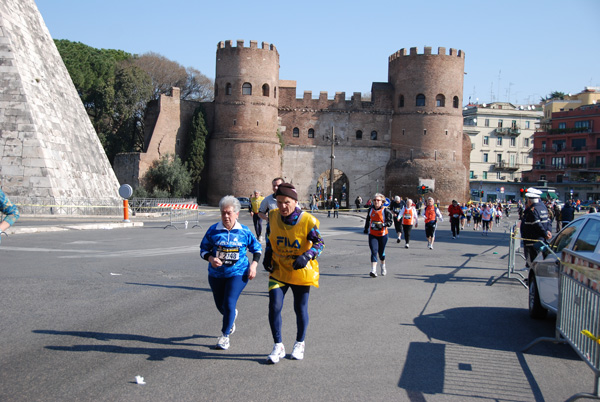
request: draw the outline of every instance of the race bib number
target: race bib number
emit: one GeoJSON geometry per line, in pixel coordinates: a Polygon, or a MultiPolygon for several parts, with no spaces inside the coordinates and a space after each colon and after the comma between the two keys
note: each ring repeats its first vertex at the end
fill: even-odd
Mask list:
{"type": "Polygon", "coordinates": [[[405,214],[404,217],[404,219],[409,220],[413,219],[412,218],[412,215],[410,214],[405,214]]]}
{"type": "Polygon", "coordinates": [[[239,260],[239,248],[223,247],[219,247],[217,250],[216,257],[220,259],[225,264],[233,264],[237,261],[239,260]]]}
{"type": "Polygon", "coordinates": [[[459,214],[454,214],[453,216],[454,218],[458,218],[459,216],[459,214]]]}
{"type": "Polygon", "coordinates": [[[371,228],[375,230],[381,230],[383,227],[383,223],[381,222],[373,221],[375,222],[371,222],[371,228]]]}

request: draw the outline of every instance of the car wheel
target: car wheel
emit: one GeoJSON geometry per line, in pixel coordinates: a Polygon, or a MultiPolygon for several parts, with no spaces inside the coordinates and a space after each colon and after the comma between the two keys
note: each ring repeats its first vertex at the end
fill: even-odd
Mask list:
{"type": "Polygon", "coordinates": [[[545,318],[547,314],[547,310],[541,304],[537,287],[537,285],[534,274],[529,277],[529,314],[531,318],[537,319],[541,319],[545,318]]]}

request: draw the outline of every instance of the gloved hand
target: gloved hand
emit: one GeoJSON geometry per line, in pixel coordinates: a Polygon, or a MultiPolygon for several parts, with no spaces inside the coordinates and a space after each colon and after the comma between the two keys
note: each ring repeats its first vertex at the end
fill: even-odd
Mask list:
{"type": "Polygon", "coordinates": [[[268,248],[270,249],[266,249],[264,254],[263,261],[263,266],[265,270],[269,272],[273,272],[272,265],[272,249],[268,248]]]}
{"type": "Polygon", "coordinates": [[[293,269],[296,270],[300,269],[305,268],[308,262],[311,258],[305,254],[302,254],[296,258],[293,264],[293,269]]]}

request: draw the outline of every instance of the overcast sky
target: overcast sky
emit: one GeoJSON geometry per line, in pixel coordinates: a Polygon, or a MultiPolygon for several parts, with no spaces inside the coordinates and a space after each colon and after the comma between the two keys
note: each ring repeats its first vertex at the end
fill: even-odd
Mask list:
{"type": "Polygon", "coordinates": [[[371,82],[387,82],[387,57],[401,48],[417,47],[421,54],[424,46],[431,46],[435,54],[438,47],[455,48],[465,52],[464,102],[508,101],[519,104],[535,103],[553,91],[576,93],[588,86],[600,86],[600,48],[599,41],[600,0],[521,0],[411,1],[391,0],[353,1],[304,0],[300,2],[280,1],[106,0],[35,0],[53,38],[77,41],[96,48],[118,49],[137,54],[156,52],[187,67],[193,67],[214,79],[216,46],[219,41],[244,39],[247,47],[250,40],[275,44],[280,56],[280,79],[297,80],[297,98],[306,90],[313,91],[313,97],[326,90],[330,98],[337,92],[345,92],[348,97],[354,92],[370,92],[371,82]]]}

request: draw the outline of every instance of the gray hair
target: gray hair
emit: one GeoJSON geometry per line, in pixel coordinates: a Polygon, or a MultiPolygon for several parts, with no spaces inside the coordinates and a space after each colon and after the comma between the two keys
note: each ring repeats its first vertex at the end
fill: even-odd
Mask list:
{"type": "Polygon", "coordinates": [[[227,195],[222,198],[219,202],[219,207],[220,211],[224,211],[223,210],[228,207],[233,207],[234,211],[235,212],[239,212],[241,209],[241,205],[239,201],[236,197],[229,195],[227,195]]]}
{"type": "Polygon", "coordinates": [[[377,194],[374,194],[373,199],[380,198],[384,201],[386,200],[386,198],[383,194],[379,193],[375,193],[377,194]]]}
{"type": "Polygon", "coordinates": [[[406,203],[406,204],[411,203],[412,205],[413,201],[413,200],[409,198],[407,198],[406,203]]]}

